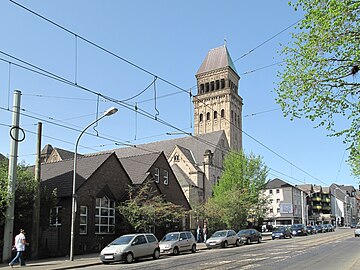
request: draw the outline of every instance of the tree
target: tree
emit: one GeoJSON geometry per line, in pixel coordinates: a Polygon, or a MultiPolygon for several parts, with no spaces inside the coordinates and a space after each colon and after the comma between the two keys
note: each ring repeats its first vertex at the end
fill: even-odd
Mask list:
{"type": "MultiPolygon", "coordinates": [[[[26,165],[23,163],[17,165],[17,178],[15,194],[14,224],[14,231],[17,231],[21,228],[25,228],[27,232],[31,232],[31,224],[33,209],[33,205],[36,183],[33,175],[26,165]]],[[[0,235],[3,236],[4,232],[4,225],[5,221],[6,209],[9,203],[10,194],[8,194],[8,160],[6,159],[1,161],[0,162],[0,230],[0,235]]],[[[2,239],[1,237],[0,244],[0,253],[3,247],[2,239]]]]}
{"type": "Polygon", "coordinates": [[[223,223],[229,228],[240,229],[247,226],[249,218],[257,220],[266,213],[262,210],[267,206],[262,195],[262,191],[265,186],[268,172],[268,168],[264,164],[261,158],[257,157],[252,154],[247,155],[241,151],[239,152],[230,152],[226,157],[224,161],[224,171],[217,186],[214,187],[214,196],[207,201],[205,208],[211,228],[216,229],[212,226],[223,223]]]}
{"type": "Polygon", "coordinates": [[[148,182],[140,187],[135,187],[129,186],[129,199],[119,205],[118,209],[120,213],[128,222],[132,226],[136,232],[143,230],[147,230],[148,226],[161,226],[181,220],[187,213],[182,206],[176,205],[170,202],[165,201],[162,195],[156,195],[156,192],[151,187],[148,182]]]}
{"type": "Polygon", "coordinates": [[[291,43],[283,47],[282,54],[286,56],[284,70],[278,73],[280,81],[276,90],[278,95],[277,102],[281,107],[285,116],[289,116],[291,120],[304,117],[316,122],[315,127],[323,126],[328,130],[330,136],[344,136],[344,141],[349,145],[350,153],[350,163],[354,168],[353,172],[360,176],[359,171],[360,161],[359,157],[360,129],[360,84],[357,79],[360,63],[360,1],[354,0],[299,0],[295,3],[290,3],[296,10],[301,9],[305,12],[305,16],[298,26],[299,32],[293,34],[291,43]]]}

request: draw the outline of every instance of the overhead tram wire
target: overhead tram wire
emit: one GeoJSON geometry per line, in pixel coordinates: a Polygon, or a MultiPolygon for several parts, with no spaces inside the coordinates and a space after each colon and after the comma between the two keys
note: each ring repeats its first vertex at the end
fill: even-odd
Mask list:
{"type": "MultiPolygon", "coordinates": [[[[124,102],[118,100],[111,97],[106,96],[88,88],[82,86],[78,84],[75,84],[72,82],[55,74],[38,67],[20,59],[12,56],[0,50],[0,53],[4,54],[34,68],[39,70],[34,70],[30,68],[14,63],[12,64],[17,66],[47,77],[72,86],[88,92],[93,94],[100,95],[101,97],[133,111],[135,111],[132,106],[124,102]],[[40,70],[41,72],[37,71],[40,70]]],[[[283,157],[270,148],[265,145],[238,127],[231,123],[228,119],[224,118],[228,123],[232,125],[250,138],[264,147],[268,150],[288,163],[318,181],[324,183],[322,181],[306,172],[283,157]]],[[[146,117],[159,122],[185,134],[185,132],[171,124],[169,124],[165,121],[164,121],[159,118],[155,120],[152,114],[145,111],[141,109],[140,115],[141,114],[146,117]]],[[[6,62],[10,62],[8,60],[2,59],[0,59],[6,62]]],[[[199,140],[199,138],[195,136],[191,135],[193,137],[199,140]]],[[[208,107],[213,111],[213,110],[210,106],[205,104],[208,107]]]]}
{"type": "Polygon", "coordinates": [[[233,61],[234,63],[248,55],[257,49],[273,39],[290,28],[299,23],[299,22],[304,19],[302,18],[300,19],[294,23],[282,30],[276,34],[272,36],[268,39],[258,45],[241,56],[233,61]]]}
{"type": "MultiPolygon", "coordinates": [[[[190,92],[169,81],[159,76],[158,76],[151,72],[128,60],[93,42],[73,32],[62,26],[47,18],[24,6],[12,0],[8,0],[15,4],[33,14],[52,24],[61,29],[69,33],[99,49],[131,65],[132,66],[137,68],[148,74],[153,76],[170,85],[188,94],[190,92]]],[[[260,44],[234,61],[235,62],[241,59],[263,45],[277,36],[302,20],[302,18],[296,22],[270,38],[260,44]]],[[[270,150],[282,159],[299,169],[299,168],[289,161],[284,158],[268,147],[266,149],[270,150]]],[[[176,130],[181,131],[176,127],[170,124],[163,120],[159,119],[164,124],[168,124],[176,130]]],[[[124,104],[119,104],[120,100],[113,99],[112,101],[117,104],[125,107],[124,104]]],[[[254,138],[239,128],[235,127],[237,128],[246,135],[253,139],[254,138]]],[[[79,88],[92,92],[94,92],[84,86],[79,88]]],[[[306,173],[308,175],[320,182],[323,182],[318,179],[310,174],[306,173]]],[[[79,84],[65,80],[69,83],[75,86],[79,84]]],[[[148,116],[152,114],[147,115],[148,112],[142,111],[146,113],[143,115],[152,119],[153,118],[148,116]]],[[[107,96],[100,95],[105,98],[107,96]]],[[[261,143],[262,146],[266,146],[265,145],[261,143]]],[[[257,141],[259,144],[259,140],[254,140],[257,141]]],[[[230,121],[226,119],[230,124],[230,121]]],[[[301,169],[301,171],[305,171],[301,169]]],[[[129,106],[128,104],[125,105],[129,106]]]]}

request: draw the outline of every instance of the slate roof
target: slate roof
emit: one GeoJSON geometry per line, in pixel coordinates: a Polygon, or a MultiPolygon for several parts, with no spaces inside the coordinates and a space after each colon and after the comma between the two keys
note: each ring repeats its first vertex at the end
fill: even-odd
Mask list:
{"type": "Polygon", "coordinates": [[[161,153],[157,152],[153,152],[155,153],[151,153],[140,155],[121,158],[120,157],[120,161],[131,180],[133,184],[142,184],[149,174],[149,172],[148,172],[151,167],[155,162],[157,160],[161,153]]]}
{"type": "Polygon", "coordinates": [[[177,164],[173,164],[171,167],[180,185],[180,186],[184,187],[185,186],[194,185],[193,181],[191,180],[187,174],[186,175],[177,164]]]}
{"type": "Polygon", "coordinates": [[[295,187],[288,183],[280,179],[276,178],[272,180],[267,183],[266,188],[267,189],[279,188],[288,187],[292,187],[296,188],[295,187]]]}
{"type": "MultiPolygon", "coordinates": [[[[74,152],[59,148],[55,148],[53,149],[57,151],[57,152],[63,161],[64,160],[69,159],[73,159],[74,157],[74,152]]],[[[77,157],[83,156],[81,154],[77,153],[77,157]]]]}
{"type": "Polygon", "coordinates": [[[179,149],[189,161],[190,163],[194,165],[197,170],[201,170],[200,169],[197,164],[193,154],[192,151],[179,145],[176,145],[179,149]]]}
{"type": "MultiPolygon", "coordinates": [[[[52,190],[53,188],[57,188],[57,196],[62,197],[71,196],[72,192],[73,166],[73,159],[67,159],[67,160],[50,163],[42,164],[41,171],[41,184],[42,186],[46,185],[48,189],[52,190]]],[[[113,153],[102,153],[104,154],[89,155],[77,158],[77,166],[76,189],[78,189],[113,153]]]]}
{"type": "Polygon", "coordinates": [[[154,142],[150,143],[137,145],[136,147],[127,147],[115,149],[114,150],[119,159],[126,157],[139,155],[146,154],[153,152],[159,152],[163,151],[166,157],[168,158],[176,145],[186,149],[191,150],[192,154],[195,159],[196,164],[201,164],[204,158],[204,154],[206,150],[210,150],[214,152],[219,142],[222,135],[226,133],[222,130],[204,134],[197,136],[190,136],[179,138],[154,142]]]}
{"type": "Polygon", "coordinates": [[[225,67],[229,67],[237,74],[238,74],[234,64],[231,58],[226,46],[224,45],[221,46],[210,50],[196,74],[196,75],[210,71],[218,69],[225,67]]]}

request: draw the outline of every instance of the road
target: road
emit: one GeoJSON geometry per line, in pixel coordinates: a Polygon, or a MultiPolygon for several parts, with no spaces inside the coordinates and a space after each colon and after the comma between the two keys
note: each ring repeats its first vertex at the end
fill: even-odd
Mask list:
{"type": "Polygon", "coordinates": [[[180,270],[184,269],[189,270],[207,270],[214,269],[218,270],[245,269],[269,270],[274,269],[322,269],[333,270],[360,269],[360,238],[355,238],[352,229],[339,229],[335,232],[299,237],[283,240],[269,240],[259,244],[254,244],[237,247],[229,247],[225,249],[201,250],[194,254],[189,253],[176,256],[163,256],[158,260],[146,259],[140,260],[131,264],[118,263],[107,265],[98,265],[86,268],[91,270],[100,269],[125,269],[130,270],[137,269],[156,270],[165,269],[180,270]]]}

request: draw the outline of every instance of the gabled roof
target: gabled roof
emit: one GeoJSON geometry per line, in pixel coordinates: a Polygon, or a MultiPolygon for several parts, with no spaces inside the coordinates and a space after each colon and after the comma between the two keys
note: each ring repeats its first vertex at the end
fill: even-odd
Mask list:
{"type": "Polygon", "coordinates": [[[129,176],[133,184],[142,184],[149,174],[149,170],[161,154],[162,153],[158,152],[156,153],[152,153],[122,158],[120,160],[125,170],[129,176]]]}
{"type": "Polygon", "coordinates": [[[200,169],[194,158],[194,156],[191,150],[190,150],[179,145],[174,146],[177,147],[190,163],[194,166],[196,170],[200,171],[200,169]]]}
{"type": "MultiPolygon", "coordinates": [[[[71,196],[72,192],[73,166],[74,168],[73,159],[69,159],[67,160],[50,163],[43,164],[41,168],[41,179],[42,185],[46,185],[48,189],[52,190],[53,188],[57,188],[57,195],[60,197],[71,196]]],[[[76,171],[77,175],[76,180],[76,190],[104,163],[113,153],[105,153],[103,154],[89,155],[77,158],[77,167],[76,171]]]]}
{"type": "Polygon", "coordinates": [[[175,145],[177,145],[187,149],[191,151],[195,160],[196,164],[201,164],[204,158],[204,154],[206,150],[211,150],[213,153],[217,147],[223,134],[225,139],[225,134],[223,130],[217,131],[197,136],[190,136],[179,138],[167,140],[160,141],[144,144],[137,145],[136,147],[128,147],[115,149],[113,150],[120,159],[126,157],[147,154],[153,152],[159,152],[163,151],[167,159],[173,151],[175,145]]]}
{"type": "Polygon", "coordinates": [[[173,164],[171,167],[180,185],[180,186],[184,187],[192,185],[194,185],[193,181],[191,180],[187,174],[186,175],[177,164],[173,164]]]}
{"type": "Polygon", "coordinates": [[[266,189],[280,188],[289,187],[294,187],[295,189],[295,187],[288,183],[280,179],[276,178],[270,181],[266,184],[266,189]]]}
{"type": "MultiPolygon", "coordinates": [[[[56,150],[62,160],[71,159],[75,158],[74,157],[74,152],[59,148],[54,148],[55,152],[56,150]]],[[[77,153],[78,158],[79,157],[82,156],[82,155],[77,153]]]]}
{"type": "Polygon", "coordinates": [[[237,72],[235,66],[225,45],[218,47],[210,50],[196,74],[196,75],[204,73],[210,71],[226,67],[230,67],[237,75],[237,72]]]}

